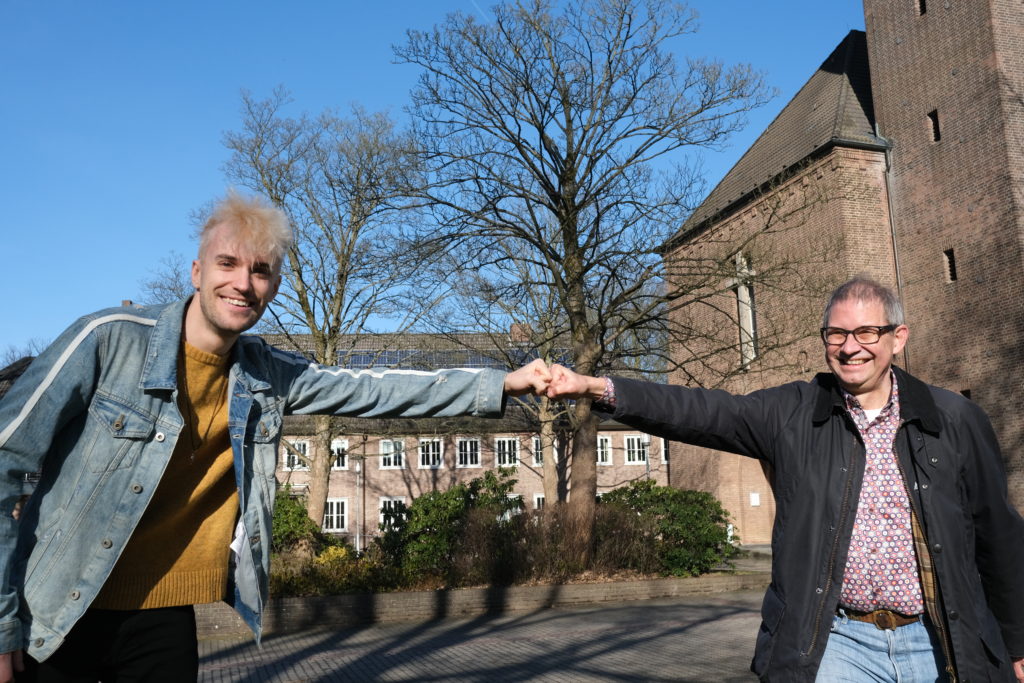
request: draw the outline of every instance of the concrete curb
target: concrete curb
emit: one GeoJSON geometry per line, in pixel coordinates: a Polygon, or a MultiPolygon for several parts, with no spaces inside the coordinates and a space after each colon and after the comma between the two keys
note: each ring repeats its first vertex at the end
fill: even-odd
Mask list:
{"type": "MultiPolygon", "coordinates": [[[[335,629],[369,624],[435,620],[449,618],[521,613],[559,607],[622,602],[765,588],[771,579],[768,572],[746,573],[715,573],[693,578],[675,578],[578,584],[497,587],[465,589],[271,599],[264,614],[264,634],[289,633],[314,629],[335,629]]],[[[223,602],[196,606],[198,634],[201,639],[246,636],[250,631],[234,611],[223,602]]]]}

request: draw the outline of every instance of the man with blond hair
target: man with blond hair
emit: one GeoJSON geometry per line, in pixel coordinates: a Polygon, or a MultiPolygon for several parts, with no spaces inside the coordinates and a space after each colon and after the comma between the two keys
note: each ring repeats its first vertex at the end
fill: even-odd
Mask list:
{"type": "Polygon", "coordinates": [[[1024,522],[1008,500],[1006,477],[995,436],[984,411],[961,395],[929,386],[892,364],[910,335],[894,292],[867,278],[855,278],[836,289],[825,310],[821,335],[829,374],[745,395],[583,375],[552,365],[549,398],[590,398],[617,420],[656,436],[757,458],[771,471],[777,508],[772,541],[772,581],[765,596],[752,669],[764,681],[933,683],[937,681],[1024,681],[1024,596],[1019,577],[1024,564],[1024,522]]]}
{"type": "Polygon", "coordinates": [[[243,333],[257,323],[279,290],[282,263],[292,238],[284,213],[260,200],[231,194],[217,206],[201,231],[198,257],[192,264],[193,297],[170,305],[105,310],[81,318],[40,355],[0,403],[0,498],[9,509],[18,497],[23,473],[40,471],[39,485],[16,523],[7,510],[0,520],[0,654],[0,681],[195,680],[198,666],[193,604],[227,600],[259,637],[267,594],[275,473],[283,417],[291,413],[405,417],[502,414],[505,396],[543,392],[549,375],[540,360],[508,374],[492,370],[360,371],[321,366],[243,333]]]}

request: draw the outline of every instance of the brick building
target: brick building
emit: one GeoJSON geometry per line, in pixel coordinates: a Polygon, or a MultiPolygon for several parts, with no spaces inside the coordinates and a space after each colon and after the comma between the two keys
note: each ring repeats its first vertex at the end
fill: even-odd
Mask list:
{"type": "MultiPolygon", "coordinates": [[[[516,482],[514,492],[526,512],[541,509],[545,503],[544,456],[536,420],[510,401],[503,419],[472,418],[382,419],[332,418],[331,469],[323,529],[348,538],[360,550],[378,534],[383,510],[398,501],[408,504],[424,493],[444,490],[500,467],[513,469],[516,482]]],[[[338,364],[355,370],[393,368],[428,370],[441,367],[506,368],[527,362],[513,328],[507,337],[482,334],[442,335],[410,334],[359,335],[341,339],[338,364]]],[[[600,425],[597,454],[598,495],[640,479],[652,479],[661,486],[669,483],[665,442],[611,421],[600,425]]],[[[282,446],[276,478],[300,495],[308,489],[309,467],[300,455],[318,456],[315,418],[307,416],[286,416],[284,427],[286,444],[282,446]]],[[[553,454],[560,495],[565,495],[569,478],[566,459],[557,443],[553,454]]],[[[302,351],[303,337],[289,338],[267,337],[276,346],[302,351]]]]}
{"type": "MultiPolygon", "coordinates": [[[[1021,393],[1020,361],[1024,355],[1024,309],[1019,293],[1024,283],[1022,270],[1024,141],[1024,28],[1017,0],[961,2],[865,0],[866,32],[850,32],[709,196],[666,247],[667,264],[710,251],[718,259],[732,258],[756,274],[759,265],[744,254],[724,251],[723,243],[757,245],[760,254],[807,252],[804,271],[790,275],[789,284],[813,271],[832,285],[861,272],[896,288],[904,302],[912,335],[900,364],[925,381],[964,393],[982,406],[992,418],[1005,454],[1012,500],[1024,507],[1024,420],[1014,404],[1021,393]]],[[[731,289],[736,302],[723,301],[713,316],[731,316],[731,326],[710,318],[705,323],[736,337],[735,354],[723,354],[719,362],[744,367],[723,386],[739,394],[792,379],[806,379],[825,368],[816,330],[821,322],[786,290],[784,280],[765,286],[753,275],[748,293],[741,276],[731,289]],[[780,321],[803,328],[806,339],[779,351],[757,354],[757,335],[781,326],[780,321]]],[[[750,459],[671,444],[672,485],[713,491],[734,517],[741,540],[750,544],[768,541],[774,512],[767,475],[750,459]]]]}

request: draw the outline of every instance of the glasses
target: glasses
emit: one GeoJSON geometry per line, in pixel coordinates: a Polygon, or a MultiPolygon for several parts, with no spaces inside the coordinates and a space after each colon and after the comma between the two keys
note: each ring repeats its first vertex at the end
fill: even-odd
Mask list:
{"type": "Polygon", "coordinates": [[[862,326],[852,330],[836,327],[824,327],[820,330],[822,338],[826,344],[830,345],[839,346],[844,344],[848,336],[852,334],[858,343],[866,345],[877,343],[882,335],[896,329],[897,325],[886,325],[884,326],[862,326]]]}

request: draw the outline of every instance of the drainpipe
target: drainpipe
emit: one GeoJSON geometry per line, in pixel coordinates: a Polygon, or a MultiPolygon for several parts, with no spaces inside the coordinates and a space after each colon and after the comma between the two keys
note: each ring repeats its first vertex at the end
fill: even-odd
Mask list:
{"type": "MultiPolygon", "coordinates": [[[[884,179],[889,220],[891,246],[894,260],[897,292],[898,297],[904,309],[904,314],[906,317],[906,307],[904,298],[902,274],[897,241],[893,202],[893,194],[891,190],[891,154],[892,146],[887,139],[880,135],[877,121],[875,127],[875,135],[886,143],[885,154],[885,170],[883,175],[884,179]]],[[[905,371],[911,373],[909,345],[905,345],[903,351],[903,364],[905,371]]]]}

